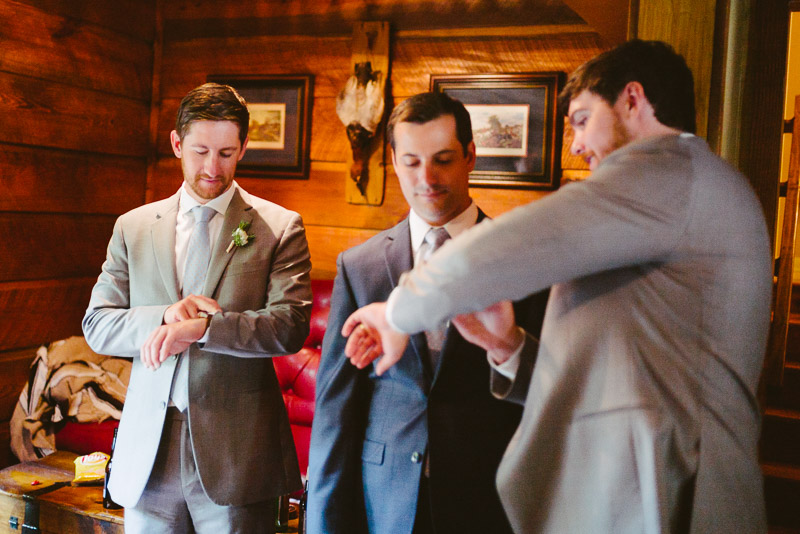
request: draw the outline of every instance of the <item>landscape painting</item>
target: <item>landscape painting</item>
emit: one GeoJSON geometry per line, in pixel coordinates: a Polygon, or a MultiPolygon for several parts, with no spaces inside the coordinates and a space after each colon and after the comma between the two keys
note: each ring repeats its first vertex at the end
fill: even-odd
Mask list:
{"type": "Polygon", "coordinates": [[[255,103],[247,105],[250,113],[248,149],[283,149],[285,145],[285,135],[286,103],[255,103]]]}
{"type": "Polygon", "coordinates": [[[527,142],[530,105],[464,105],[470,114],[477,156],[519,156],[523,157],[527,156],[527,142]]]}

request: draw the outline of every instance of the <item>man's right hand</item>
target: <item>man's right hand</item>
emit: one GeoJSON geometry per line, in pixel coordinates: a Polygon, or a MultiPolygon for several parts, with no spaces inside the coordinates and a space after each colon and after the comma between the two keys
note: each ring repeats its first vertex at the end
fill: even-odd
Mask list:
{"type": "Polygon", "coordinates": [[[163,325],[173,324],[182,321],[201,317],[200,312],[210,315],[222,311],[216,300],[200,295],[190,295],[168,307],[164,314],[163,325]]]}

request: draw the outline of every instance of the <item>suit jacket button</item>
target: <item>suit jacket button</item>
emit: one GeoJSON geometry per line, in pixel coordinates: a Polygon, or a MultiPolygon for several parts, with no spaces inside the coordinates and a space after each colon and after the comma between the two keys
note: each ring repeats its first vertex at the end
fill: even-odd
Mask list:
{"type": "Polygon", "coordinates": [[[420,463],[422,458],[422,455],[418,452],[413,452],[411,456],[411,461],[414,463],[420,463]]]}

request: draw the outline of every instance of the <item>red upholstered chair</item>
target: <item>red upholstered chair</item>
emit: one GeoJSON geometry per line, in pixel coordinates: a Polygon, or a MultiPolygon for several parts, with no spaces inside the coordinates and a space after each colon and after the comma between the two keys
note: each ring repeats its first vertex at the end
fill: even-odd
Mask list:
{"type": "Polygon", "coordinates": [[[311,315],[310,333],[302,350],[293,355],[274,358],[273,362],[283,394],[297,451],[301,473],[305,477],[307,472],[310,435],[314,409],[316,376],[330,307],[331,292],[333,285],[333,280],[312,280],[313,304],[311,315]]]}

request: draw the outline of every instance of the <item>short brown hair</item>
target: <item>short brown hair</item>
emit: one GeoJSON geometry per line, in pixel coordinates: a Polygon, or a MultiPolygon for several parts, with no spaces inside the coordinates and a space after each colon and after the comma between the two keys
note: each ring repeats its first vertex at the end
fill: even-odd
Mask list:
{"type": "Polygon", "coordinates": [[[596,56],[579,67],[572,73],[558,98],[559,109],[567,116],[570,102],[585,90],[600,96],[611,106],[615,104],[620,94],[629,82],[636,81],[642,85],[645,95],[653,108],[657,119],[664,125],[692,133],[696,131],[695,105],[693,76],[683,57],[668,44],[658,41],[644,41],[636,39],[596,56]]]}
{"type": "Polygon", "coordinates": [[[246,102],[242,96],[231,86],[215,83],[207,83],[190,91],[182,100],[177,115],[175,128],[180,138],[184,138],[193,122],[202,120],[221,121],[233,121],[239,126],[239,139],[242,146],[247,137],[249,126],[249,114],[246,102]]]}
{"type": "Polygon", "coordinates": [[[399,122],[406,122],[418,124],[424,124],[443,116],[453,116],[456,124],[456,135],[462,147],[465,157],[468,152],[468,147],[473,139],[471,123],[469,113],[461,102],[441,92],[428,92],[415,95],[405,100],[396,106],[392,112],[387,125],[387,138],[393,150],[395,149],[394,128],[399,122]]]}

